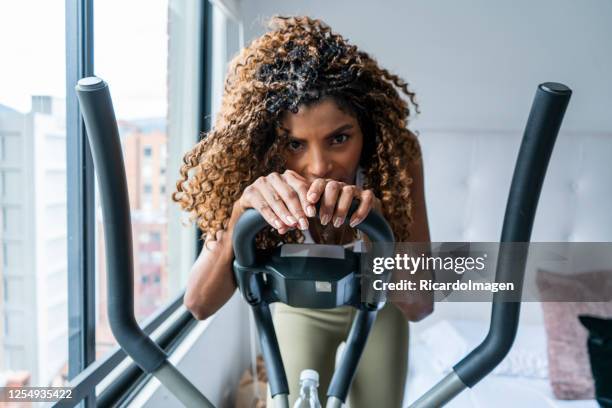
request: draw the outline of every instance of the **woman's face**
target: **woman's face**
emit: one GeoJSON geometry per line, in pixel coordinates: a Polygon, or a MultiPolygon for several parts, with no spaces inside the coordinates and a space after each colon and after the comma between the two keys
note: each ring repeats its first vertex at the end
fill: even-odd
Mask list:
{"type": "Polygon", "coordinates": [[[292,170],[300,174],[310,182],[317,178],[329,178],[350,184],[354,184],[363,144],[363,134],[355,117],[339,109],[336,103],[330,97],[316,103],[301,107],[297,113],[288,112],[283,115],[279,131],[288,133],[289,141],[285,148],[286,165],[288,170],[292,170]]]}

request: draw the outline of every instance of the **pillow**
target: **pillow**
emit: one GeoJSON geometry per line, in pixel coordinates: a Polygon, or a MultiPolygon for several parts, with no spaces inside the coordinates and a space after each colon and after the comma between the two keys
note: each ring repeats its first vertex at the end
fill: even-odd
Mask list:
{"type": "Polygon", "coordinates": [[[583,326],[589,331],[588,342],[588,350],[591,368],[595,385],[595,393],[598,403],[603,407],[612,407],[612,319],[603,319],[590,316],[580,315],[579,318],[583,326]]]}
{"type": "Polygon", "coordinates": [[[546,299],[554,299],[558,300],[567,299],[575,300],[602,299],[601,291],[606,289],[612,280],[612,271],[598,271],[578,273],[570,275],[538,270],[536,280],[541,297],[545,328],[546,328],[549,377],[554,396],[559,399],[594,399],[594,387],[587,350],[587,330],[579,324],[578,315],[584,314],[601,317],[612,317],[612,302],[564,301],[550,302],[546,299]]]}

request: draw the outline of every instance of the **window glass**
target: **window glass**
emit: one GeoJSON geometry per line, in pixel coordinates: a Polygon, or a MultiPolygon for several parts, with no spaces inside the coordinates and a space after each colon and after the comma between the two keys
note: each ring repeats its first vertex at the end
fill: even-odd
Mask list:
{"type": "MultiPolygon", "coordinates": [[[[126,2],[115,0],[107,0],[94,3],[95,73],[109,84],[119,128],[128,184],[132,224],[134,271],[134,298],[136,320],[141,323],[183,291],[192,265],[196,257],[195,227],[188,222],[188,217],[171,198],[177,180],[184,153],[198,141],[201,121],[200,91],[203,72],[201,64],[202,2],[178,0],[141,0],[126,2]]],[[[106,306],[107,289],[101,210],[96,211],[97,228],[96,291],[97,301],[96,356],[101,357],[116,344],[109,327],[106,306]]]]}
{"type": "MultiPolygon", "coordinates": [[[[94,58],[96,75],[106,81],[109,85],[119,129],[128,185],[132,224],[134,271],[134,308],[137,321],[141,322],[166,303],[178,292],[180,276],[168,269],[168,214],[169,198],[161,188],[167,181],[159,175],[167,166],[167,158],[160,153],[168,146],[168,100],[169,86],[167,75],[173,64],[181,64],[180,60],[170,61],[168,57],[169,38],[169,0],[143,0],[126,2],[116,0],[94,1],[94,58]],[[150,239],[152,233],[160,237],[155,242],[150,239]],[[150,275],[159,275],[159,281],[150,279],[150,275]]],[[[107,288],[103,224],[98,190],[96,190],[96,236],[98,249],[96,259],[98,321],[96,327],[96,357],[100,357],[116,344],[109,327],[106,306],[107,288]]]]}
{"type": "Polygon", "coordinates": [[[212,81],[212,108],[213,118],[215,117],[220,107],[223,90],[224,82],[227,71],[228,62],[238,53],[242,45],[242,27],[237,17],[231,14],[230,11],[219,6],[215,1],[211,6],[212,10],[212,81]]]}
{"type": "Polygon", "coordinates": [[[65,2],[56,0],[42,1],[0,2],[0,54],[3,58],[0,69],[0,328],[0,386],[41,386],[62,385],[66,383],[68,354],[67,231],[65,71],[65,2]]]}

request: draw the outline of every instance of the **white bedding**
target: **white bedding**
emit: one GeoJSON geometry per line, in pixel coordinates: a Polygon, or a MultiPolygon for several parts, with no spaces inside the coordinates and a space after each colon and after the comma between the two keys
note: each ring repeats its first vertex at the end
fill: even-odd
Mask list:
{"type": "MultiPolygon", "coordinates": [[[[465,390],[446,406],[452,408],[509,407],[549,407],[572,408],[598,408],[596,400],[565,401],[555,399],[547,378],[538,378],[542,373],[530,366],[524,371],[526,375],[520,375],[520,371],[526,367],[518,367],[516,362],[508,365],[508,358],[502,363],[507,368],[482,379],[474,388],[465,390]]],[[[404,407],[413,402],[446,375],[441,370],[439,358],[429,350],[427,336],[421,336],[422,331],[411,330],[409,369],[404,407]]],[[[546,354],[544,329],[541,325],[519,326],[513,349],[516,355],[526,354],[522,350],[537,353],[545,359],[546,354]]],[[[483,339],[487,331],[487,324],[475,321],[453,321],[451,324],[469,344],[469,352],[483,339]]],[[[440,325],[440,334],[448,330],[448,326],[440,325]]],[[[459,360],[447,364],[446,370],[459,361],[459,360]]],[[[445,358],[452,358],[453,352],[447,353],[445,358]]],[[[530,360],[527,365],[534,365],[530,360]]],[[[538,360],[538,367],[542,364],[538,360]]],[[[432,331],[427,334],[431,337],[432,331]]]]}

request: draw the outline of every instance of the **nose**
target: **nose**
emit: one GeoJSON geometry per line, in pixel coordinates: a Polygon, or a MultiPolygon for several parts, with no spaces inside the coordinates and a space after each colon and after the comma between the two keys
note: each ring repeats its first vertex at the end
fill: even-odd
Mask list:
{"type": "Polygon", "coordinates": [[[313,178],[327,178],[331,172],[332,168],[332,162],[328,156],[324,151],[314,148],[309,158],[308,169],[308,174],[313,178]]]}

